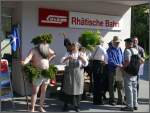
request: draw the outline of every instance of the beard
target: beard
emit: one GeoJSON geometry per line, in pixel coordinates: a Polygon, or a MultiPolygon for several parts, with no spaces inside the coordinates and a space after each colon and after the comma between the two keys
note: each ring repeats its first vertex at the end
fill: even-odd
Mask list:
{"type": "Polygon", "coordinates": [[[38,50],[40,54],[42,57],[47,59],[49,55],[49,45],[47,44],[41,44],[38,46],[38,50]]]}

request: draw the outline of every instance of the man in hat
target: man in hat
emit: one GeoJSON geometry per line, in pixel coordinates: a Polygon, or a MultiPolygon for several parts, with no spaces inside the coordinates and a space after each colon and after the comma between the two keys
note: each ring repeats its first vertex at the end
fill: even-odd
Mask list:
{"type": "MultiPolygon", "coordinates": [[[[108,57],[108,63],[109,77],[108,76],[109,82],[109,97],[110,95],[109,99],[109,103],[114,106],[115,105],[116,105],[114,98],[114,89],[115,83],[116,73],[116,69],[117,67],[121,68],[122,67],[123,59],[123,54],[121,48],[119,46],[121,40],[117,37],[119,36],[114,36],[112,41],[111,43],[111,47],[110,45],[107,51],[108,57]]],[[[121,104],[123,100],[122,99],[122,94],[120,93],[118,93],[118,99],[117,103],[120,104],[121,104]]]]}
{"type": "MultiPolygon", "coordinates": [[[[133,47],[133,42],[131,38],[126,39],[124,40],[125,42],[125,46],[126,48],[124,52],[124,59],[123,68],[125,71],[124,74],[124,85],[125,89],[126,105],[128,105],[120,110],[127,111],[131,111],[139,109],[136,107],[138,107],[137,98],[137,76],[130,73],[125,70],[126,68],[128,65],[132,65],[130,64],[131,58],[131,56],[134,55],[138,55],[138,50],[134,48],[133,47]]],[[[143,63],[142,57],[141,59],[140,57],[140,62],[143,63]]],[[[138,65],[138,63],[135,64],[138,65]]]]}
{"type": "MultiPolygon", "coordinates": [[[[49,61],[51,61],[55,56],[55,54],[53,50],[49,48],[49,45],[47,41],[45,40],[43,41],[42,41],[38,43],[36,43],[36,46],[30,50],[30,51],[28,55],[22,63],[23,65],[27,64],[31,61],[32,61],[32,65],[36,67],[37,68],[44,70],[49,69],[49,61]]],[[[31,107],[31,112],[34,112],[35,110],[35,105],[37,97],[38,92],[41,85],[40,105],[40,110],[41,112],[45,112],[44,107],[43,109],[43,105],[45,97],[46,90],[49,83],[49,79],[47,78],[45,78],[41,76],[41,77],[38,78],[32,81],[32,90],[31,105],[32,109],[31,107]]]]}

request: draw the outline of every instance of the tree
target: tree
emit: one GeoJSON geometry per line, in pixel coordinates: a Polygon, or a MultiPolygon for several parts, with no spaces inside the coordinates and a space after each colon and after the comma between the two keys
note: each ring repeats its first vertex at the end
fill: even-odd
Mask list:
{"type": "Polygon", "coordinates": [[[132,9],[132,16],[131,23],[132,21],[131,26],[131,36],[134,37],[132,36],[137,36],[139,39],[139,44],[145,49],[146,53],[150,54],[149,53],[149,4],[143,4],[145,5],[141,5],[133,6],[132,9]]]}

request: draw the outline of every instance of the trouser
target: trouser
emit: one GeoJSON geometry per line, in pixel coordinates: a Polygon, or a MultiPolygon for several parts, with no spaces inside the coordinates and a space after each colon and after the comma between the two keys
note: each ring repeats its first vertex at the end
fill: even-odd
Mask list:
{"type": "Polygon", "coordinates": [[[88,68],[89,66],[88,73],[90,77],[90,91],[92,94],[93,90],[93,79],[92,72],[93,68],[92,70],[93,64],[93,60],[89,60],[89,64],[88,68]]]}
{"type": "Polygon", "coordinates": [[[118,94],[118,102],[123,102],[123,96],[124,98],[123,93],[123,81],[116,81],[116,85],[118,94]]]}
{"type": "Polygon", "coordinates": [[[103,82],[105,83],[103,83],[104,91],[103,99],[107,100],[106,99],[106,92],[109,91],[109,82],[108,78],[109,76],[108,65],[106,64],[104,68],[104,74],[103,72],[104,80],[103,82]]]}
{"type": "Polygon", "coordinates": [[[72,95],[64,94],[64,105],[65,107],[69,104],[73,105],[75,107],[80,107],[80,105],[81,95],[72,95]]]}
{"type": "Polygon", "coordinates": [[[137,76],[131,76],[127,74],[124,76],[124,81],[125,91],[126,103],[128,107],[137,107],[138,106],[137,99],[137,76]]]}
{"type": "Polygon", "coordinates": [[[116,72],[115,71],[111,71],[110,73],[109,71],[109,96],[110,96],[109,100],[110,102],[114,102],[114,92],[115,86],[114,88],[115,84],[115,78],[116,72]]]}
{"type": "Polygon", "coordinates": [[[137,97],[139,97],[139,81],[140,75],[138,75],[137,78],[137,97]]]}
{"type": "MultiPolygon", "coordinates": [[[[91,70],[92,66],[92,63],[90,63],[86,68],[85,66],[84,71],[88,73],[88,75],[90,78],[89,93],[91,93],[93,88],[93,83],[92,85],[93,81],[92,74],[92,68],[91,70]]],[[[88,61],[91,62],[93,61],[88,61]]]]}
{"type": "Polygon", "coordinates": [[[103,94],[104,96],[103,92],[104,94],[103,80],[103,74],[104,66],[100,61],[96,60],[94,60],[93,63],[93,69],[92,67],[93,71],[93,83],[94,81],[93,88],[93,102],[96,103],[100,103],[103,101],[102,98],[103,94]]]}

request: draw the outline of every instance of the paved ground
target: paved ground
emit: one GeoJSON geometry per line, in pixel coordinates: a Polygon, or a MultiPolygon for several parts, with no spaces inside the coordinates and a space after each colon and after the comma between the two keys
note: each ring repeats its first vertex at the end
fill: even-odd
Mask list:
{"type": "MultiPolygon", "coordinates": [[[[141,77],[140,84],[139,104],[139,107],[137,111],[134,112],[149,112],[149,80],[149,75],[148,77],[149,71],[149,66],[148,61],[145,65],[144,76],[141,77]]],[[[120,112],[120,108],[124,106],[119,105],[115,106],[111,106],[107,104],[102,106],[98,105],[93,105],[91,100],[86,100],[88,101],[81,101],[81,112],[120,112]]],[[[1,110],[4,111],[9,111],[18,112],[24,111],[24,112],[28,111],[26,105],[26,101],[25,97],[20,97],[16,96],[14,99],[14,107],[13,107],[11,102],[9,101],[2,102],[1,110]]],[[[56,98],[52,97],[53,98],[47,98],[45,102],[45,106],[47,111],[50,112],[59,112],[63,111],[61,109],[63,105],[63,103],[56,98]]],[[[39,99],[36,106],[37,109],[36,109],[38,112],[38,107],[39,99]]],[[[71,110],[70,110],[70,112],[75,112],[71,110]]],[[[30,98],[29,96],[29,100],[30,102],[30,98]]]]}

